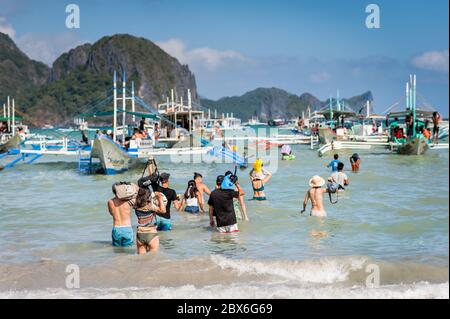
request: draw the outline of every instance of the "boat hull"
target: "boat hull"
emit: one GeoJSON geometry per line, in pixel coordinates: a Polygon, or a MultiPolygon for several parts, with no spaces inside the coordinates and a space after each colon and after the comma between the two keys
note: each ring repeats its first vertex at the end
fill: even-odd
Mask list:
{"type": "Polygon", "coordinates": [[[128,170],[137,164],[138,160],[137,157],[134,157],[129,154],[122,148],[115,143],[109,138],[101,137],[102,138],[95,139],[92,147],[91,156],[92,158],[96,158],[99,160],[102,167],[106,175],[112,175],[120,173],[128,170]]]}
{"type": "Polygon", "coordinates": [[[329,128],[319,128],[319,139],[320,143],[325,144],[331,143],[332,142],[337,139],[336,134],[329,128]]]}
{"type": "Polygon", "coordinates": [[[419,138],[415,138],[411,139],[403,144],[398,146],[397,152],[401,155],[422,155],[427,151],[429,147],[427,142],[424,138],[420,137],[419,138]]]}
{"type": "Polygon", "coordinates": [[[12,149],[16,149],[19,148],[21,141],[21,139],[19,135],[14,135],[10,140],[5,143],[0,145],[0,154],[5,153],[12,149]]]}

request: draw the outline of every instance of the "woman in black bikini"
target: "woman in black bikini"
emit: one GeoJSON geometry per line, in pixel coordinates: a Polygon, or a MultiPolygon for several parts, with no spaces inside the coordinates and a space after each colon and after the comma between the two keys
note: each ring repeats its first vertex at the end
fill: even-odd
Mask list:
{"type": "Polygon", "coordinates": [[[262,160],[257,160],[254,165],[254,167],[249,174],[253,189],[254,193],[253,200],[262,201],[267,200],[264,192],[265,188],[264,185],[272,178],[272,174],[263,168],[262,160]]]}

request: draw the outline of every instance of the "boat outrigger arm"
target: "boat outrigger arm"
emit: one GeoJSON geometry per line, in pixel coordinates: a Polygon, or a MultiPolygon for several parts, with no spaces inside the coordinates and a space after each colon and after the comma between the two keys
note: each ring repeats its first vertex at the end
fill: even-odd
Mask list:
{"type": "MultiPolygon", "coordinates": [[[[408,153],[400,153],[403,151],[399,147],[399,143],[391,142],[373,142],[367,141],[363,142],[351,141],[333,141],[326,144],[319,148],[318,152],[318,156],[321,157],[328,153],[332,151],[343,150],[347,149],[352,150],[382,150],[387,151],[396,152],[400,154],[417,155],[424,154],[419,148],[417,151],[409,150],[408,153]]],[[[444,144],[440,143],[438,144],[427,144],[430,150],[434,150],[449,149],[449,144],[444,144]]]]}

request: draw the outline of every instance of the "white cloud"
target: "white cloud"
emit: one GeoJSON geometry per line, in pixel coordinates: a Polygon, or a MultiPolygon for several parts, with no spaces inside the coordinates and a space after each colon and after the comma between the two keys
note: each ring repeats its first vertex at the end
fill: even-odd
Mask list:
{"type": "Polygon", "coordinates": [[[74,33],[66,32],[52,35],[33,33],[28,33],[18,37],[16,41],[19,48],[32,59],[43,62],[48,65],[51,65],[61,54],[70,50],[83,43],[74,33]]]}
{"type": "Polygon", "coordinates": [[[228,50],[222,51],[206,47],[191,49],[193,50],[188,50],[185,43],[179,39],[170,39],[166,41],[155,43],[165,51],[179,60],[182,64],[188,64],[195,69],[197,67],[201,67],[211,71],[216,69],[229,63],[232,63],[238,61],[244,61],[245,57],[240,53],[236,51],[228,50]]]}
{"type": "Polygon", "coordinates": [[[50,35],[51,34],[33,33],[27,33],[20,36],[16,35],[15,30],[12,25],[7,22],[6,18],[0,16],[0,32],[7,34],[11,37],[19,48],[21,50],[31,59],[43,62],[48,65],[50,65],[63,53],[85,42],[79,40],[76,34],[71,32],[68,32],[50,35]]]}
{"type": "Polygon", "coordinates": [[[422,69],[449,73],[449,50],[445,50],[443,51],[429,51],[417,56],[412,59],[412,64],[416,67],[422,69]]]}
{"type": "Polygon", "coordinates": [[[9,35],[13,40],[15,37],[16,33],[14,28],[7,22],[6,18],[0,16],[0,32],[9,35]]]}
{"type": "Polygon", "coordinates": [[[321,72],[315,73],[314,73],[310,75],[310,80],[314,83],[322,83],[328,81],[331,77],[331,76],[328,72],[324,71],[321,72]]]}

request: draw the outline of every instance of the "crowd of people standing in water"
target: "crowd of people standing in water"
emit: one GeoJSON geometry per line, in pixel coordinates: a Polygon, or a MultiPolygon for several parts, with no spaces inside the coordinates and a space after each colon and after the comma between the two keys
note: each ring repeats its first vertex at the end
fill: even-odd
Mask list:
{"type": "MultiPolygon", "coordinates": [[[[172,231],[171,213],[173,208],[184,214],[209,214],[209,225],[218,232],[222,234],[239,232],[238,220],[249,221],[244,198],[245,194],[239,182],[236,172],[227,171],[224,175],[217,176],[215,185],[212,190],[203,182],[203,176],[199,173],[194,173],[183,194],[179,194],[170,187],[170,174],[165,172],[159,173],[156,160],[152,159],[147,163],[147,168],[142,177],[135,183],[120,182],[113,185],[112,190],[114,197],[108,201],[108,210],[113,219],[112,240],[113,246],[126,247],[136,243],[138,255],[159,250],[159,232],[172,231]],[[136,237],[133,230],[131,220],[133,210],[137,218],[136,237]]],[[[301,213],[305,212],[309,201],[311,204],[310,216],[326,217],[323,198],[324,194],[330,194],[330,202],[332,193],[342,192],[349,184],[349,177],[343,172],[345,164],[339,160],[339,156],[335,154],[333,160],[326,166],[332,170],[327,182],[321,176],[313,176],[309,181],[310,188],[306,192],[301,213]]],[[[272,173],[265,169],[262,159],[257,159],[249,173],[253,194],[252,200],[259,201],[266,201],[265,187],[272,178],[272,173]]],[[[358,172],[362,159],[355,153],[349,159],[353,172],[358,172]]]]}
{"type": "Polygon", "coordinates": [[[439,135],[440,131],[441,115],[437,112],[433,112],[431,120],[421,121],[416,119],[416,123],[413,123],[413,114],[408,114],[405,119],[406,127],[404,131],[399,125],[399,118],[395,117],[393,121],[386,120],[386,124],[389,128],[391,140],[396,140],[401,141],[410,138],[416,134],[422,134],[425,139],[435,144],[439,144],[439,135]],[[432,122],[432,128],[430,128],[430,122],[432,122]]]}
{"type": "MultiPolygon", "coordinates": [[[[153,125],[153,127],[148,127],[146,120],[143,117],[139,122],[139,127],[135,127],[132,133],[123,140],[117,139],[116,143],[122,147],[128,150],[130,146],[130,141],[135,141],[139,143],[145,139],[149,139],[153,141],[153,145],[157,145],[156,144],[161,135],[161,130],[158,123],[156,121],[153,125]]],[[[103,137],[107,137],[113,140],[113,134],[112,130],[105,130],[101,131],[97,129],[94,138],[95,139],[103,137]]],[[[82,131],[82,141],[88,144],[87,136],[82,131]]]]}

